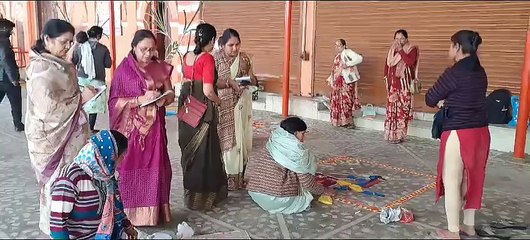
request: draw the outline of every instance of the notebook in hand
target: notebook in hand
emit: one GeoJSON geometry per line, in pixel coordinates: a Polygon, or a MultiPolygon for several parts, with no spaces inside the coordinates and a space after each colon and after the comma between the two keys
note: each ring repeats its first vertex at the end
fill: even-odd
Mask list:
{"type": "Polygon", "coordinates": [[[97,99],[100,95],[104,93],[107,87],[105,86],[107,85],[102,85],[104,86],[97,87],[95,88],[97,92],[91,99],[84,103],[86,104],[83,105],[86,105],[91,102],[97,99]]]}
{"type": "Polygon", "coordinates": [[[152,104],[155,103],[159,100],[165,97],[170,94],[170,91],[166,91],[166,92],[162,94],[158,97],[154,99],[140,105],[140,107],[144,107],[152,104]]]}

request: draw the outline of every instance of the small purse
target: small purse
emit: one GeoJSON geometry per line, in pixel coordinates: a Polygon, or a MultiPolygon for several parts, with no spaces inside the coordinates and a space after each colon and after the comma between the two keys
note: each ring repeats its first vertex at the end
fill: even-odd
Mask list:
{"type": "Polygon", "coordinates": [[[194,73],[194,66],[198,56],[195,57],[194,63],[192,67],[192,76],[190,84],[190,88],[189,93],[181,108],[178,112],[177,117],[179,119],[194,128],[196,128],[200,123],[207,109],[207,105],[199,100],[192,96],[193,91],[194,73]]]}
{"type": "Polygon", "coordinates": [[[411,94],[416,95],[421,93],[422,88],[421,81],[420,83],[419,79],[416,78],[412,80],[410,86],[410,90],[411,94]]]}
{"type": "Polygon", "coordinates": [[[410,90],[411,94],[415,95],[421,93],[422,87],[421,82],[418,77],[419,61],[419,56],[418,54],[417,62],[415,70],[415,76],[413,80],[411,81],[410,86],[410,90]]]}
{"type": "Polygon", "coordinates": [[[434,118],[431,132],[433,140],[434,139],[440,139],[443,131],[443,123],[447,116],[447,111],[448,111],[446,107],[442,107],[434,116],[434,118]]]}

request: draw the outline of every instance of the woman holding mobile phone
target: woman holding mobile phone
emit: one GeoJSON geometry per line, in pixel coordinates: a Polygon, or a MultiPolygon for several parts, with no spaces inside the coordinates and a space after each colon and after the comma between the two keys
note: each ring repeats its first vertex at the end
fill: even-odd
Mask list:
{"type": "Polygon", "coordinates": [[[225,30],[218,41],[220,49],[214,53],[216,68],[219,74],[219,80],[217,85],[219,89],[219,95],[222,101],[219,110],[219,117],[220,121],[218,127],[219,136],[223,153],[223,157],[225,169],[228,175],[228,190],[237,190],[245,187],[244,176],[245,169],[252,146],[252,92],[256,90],[257,79],[253,72],[253,68],[250,57],[244,52],[240,52],[241,40],[239,34],[236,30],[230,28],[225,30]],[[250,77],[250,83],[241,82],[240,85],[234,80],[239,77],[250,77]]]}

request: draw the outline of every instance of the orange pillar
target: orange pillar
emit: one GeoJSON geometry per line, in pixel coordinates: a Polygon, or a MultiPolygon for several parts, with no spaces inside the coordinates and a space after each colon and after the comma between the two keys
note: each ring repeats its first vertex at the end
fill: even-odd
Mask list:
{"type": "Polygon", "coordinates": [[[112,61],[111,76],[111,80],[114,76],[114,73],[116,69],[116,37],[115,20],[114,1],[110,0],[110,31],[111,55],[112,61]]]}
{"type": "Polygon", "coordinates": [[[34,1],[27,1],[26,5],[27,9],[27,27],[28,35],[27,33],[28,44],[25,44],[25,47],[24,52],[26,53],[21,54],[22,60],[22,64],[26,66],[29,62],[29,54],[27,54],[31,51],[31,47],[35,42],[39,35],[39,32],[36,12],[36,2],[34,1]]]}
{"type": "Polygon", "coordinates": [[[526,138],[528,126],[528,122],[530,111],[530,101],[529,97],[530,79],[530,29],[528,29],[526,39],[525,49],[524,62],[522,73],[521,85],[520,90],[520,101],[517,126],[516,127],[515,141],[514,152],[514,158],[519,159],[524,159],[525,155],[526,138]]]}
{"type": "Polygon", "coordinates": [[[290,67],[291,39],[292,17],[292,1],[288,0],[290,1],[286,1],[285,14],[285,26],[284,47],[285,51],[284,52],[284,62],[283,75],[284,79],[283,84],[282,112],[283,117],[287,117],[289,113],[289,103],[290,89],[289,91],[290,83],[290,67]]]}
{"type": "Polygon", "coordinates": [[[37,27],[36,14],[36,2],[34,1],[28,1],[27,4],[27,14],[28,28],[29,34],[28,39],[29,37],[30,46],[35,43],[37,36],[39,35],[37,27]]]}

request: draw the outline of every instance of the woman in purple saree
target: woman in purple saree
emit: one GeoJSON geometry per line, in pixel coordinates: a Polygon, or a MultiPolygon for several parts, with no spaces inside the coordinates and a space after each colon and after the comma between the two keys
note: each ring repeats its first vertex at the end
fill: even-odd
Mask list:
{"type": "Polygon", "coordinates": [[[167,146],[168,142],[165,125],[165,107],[173,102],[175,97],[170,80],[173,66],[156,59],[156,47],[154,34],[148,30],[139,30],[135,34],[131,44],[132,49],[128,56],[121,62],[116,71],[110,88],[109,109],[111,129],[117,130],[129,138],[128,152],[123,162],[118,169],[119,177],[119,187],[127,216],[135,226],[153,226],[163,222],[169,222],[171,218],[169,200],[172,173],[167,146]],[[167,92],[168,95],[154,103],[144,106],[162,94],[167,92]]]}

